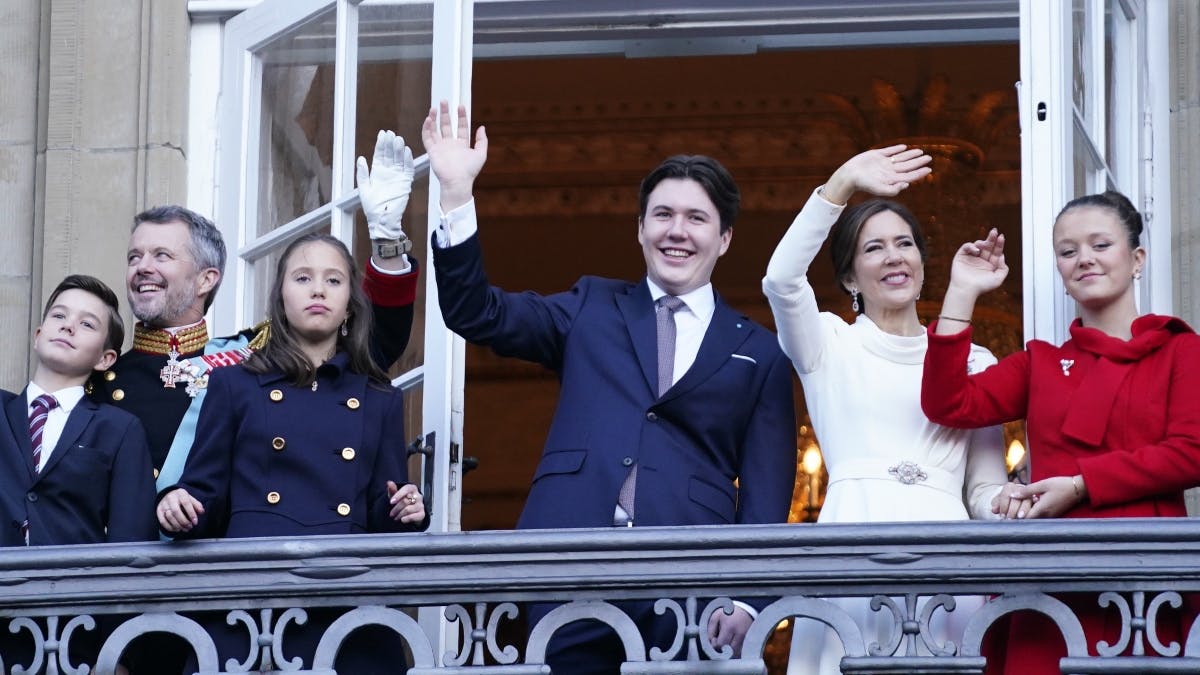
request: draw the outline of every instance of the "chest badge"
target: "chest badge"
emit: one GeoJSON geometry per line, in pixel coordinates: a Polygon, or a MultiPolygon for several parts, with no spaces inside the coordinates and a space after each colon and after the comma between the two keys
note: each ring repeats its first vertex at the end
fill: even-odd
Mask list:
{"type": "Polygon", "coordinates": [[[179,354],[173,347],[168,353],[168,359],[165,365],[160,370],[160,378],[165,388],[175,388],[177,383],[184,380],[183,376],[184,372],[183,364],[178,359],[179,354]]]}
{"type": "Polygon", "coordinates": [[[1070,376],[1070,371],[1071,367],[1075,364],[1075,360],[1071,359],[1060,359],[1060,365],[1064,376],[1070,376]]]}

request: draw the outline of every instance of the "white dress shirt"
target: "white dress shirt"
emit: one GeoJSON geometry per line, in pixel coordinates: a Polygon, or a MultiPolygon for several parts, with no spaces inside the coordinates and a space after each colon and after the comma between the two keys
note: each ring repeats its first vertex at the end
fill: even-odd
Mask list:
{"type": "MultiPolygon", "coordinates": [[[[31,417],[33,402],[38,396],[48,393],[57,400],[58,405],[49,411],[42,433],[42,447],[39,464],[36,468],[39,473],[44,468],[61,436],[69,415],[85,394],[83,385],[64,388],[54,392],[47,392],[31,381],[27,387],[27,420],[31,417]]],[[[28,424],[24,430],[28,433],[28,424]]]]}

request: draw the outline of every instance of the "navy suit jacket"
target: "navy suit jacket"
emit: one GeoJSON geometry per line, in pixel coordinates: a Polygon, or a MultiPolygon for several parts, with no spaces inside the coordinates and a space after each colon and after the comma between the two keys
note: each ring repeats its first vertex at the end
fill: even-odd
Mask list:
{"type": "Polygon", "coordinates": [[[557,372],[562,387],[557,408],[518,528],[611,527],[620,486],[634,462],[639,466],[634,515],[639,526],[786,522],[795,479],[796,444],[790,361],[781,352],[775,335],[730,308],[720,298],[693,365],[662,397],[657,394],[656,319],[648,285],[585,276],[569,291],[552,295],[505,292],[487,284],[477,235],[456,246],[441,249],[434,242],[434,260],[441,307],[447,326],[470,342],[490,346],[496,353],[541,363],[557,372]]]}
{"type": "Polygon", "coordinates": [[[0,390],[0,401],[4,414],[0,418],[0,499],[4,511],[0,520],[0,546],[25,545],[20,525],[28,518],[31,545],[61,545],[129,541],[157,540],[157,525],[154,514],[155,493],[154,478],[145,432],[136,417],[115,407],[97,404],[85,395],[71,412],[59,440],[41,473],[34,472],[26,395],[0,390]]]}

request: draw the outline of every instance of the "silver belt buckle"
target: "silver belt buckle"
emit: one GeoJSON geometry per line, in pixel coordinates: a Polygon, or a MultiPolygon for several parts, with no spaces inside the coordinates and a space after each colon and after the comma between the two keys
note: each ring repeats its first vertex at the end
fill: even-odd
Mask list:
{"type": "Polygon", "coordinates": [[[912,485],[927,480],[928,476],[919,465],[911,461],[905,460],[894,465],[888,469],[888,473],[893,476],[900,482],[907,485],[912,485]]]}

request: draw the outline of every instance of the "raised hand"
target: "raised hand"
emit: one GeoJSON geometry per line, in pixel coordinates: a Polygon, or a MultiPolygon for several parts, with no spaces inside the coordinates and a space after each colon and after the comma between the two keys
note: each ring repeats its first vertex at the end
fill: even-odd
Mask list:
{"type": "Polygon", "coordinates": [[[893,197],[916,181],[930,174],[932,170],[928,165],[933,159],[919,148],[910,148],[901,144],[879,149],[868,150],[849,159],[835,171],[822,190],[824,198],[835,204],[845,204],[856,191],[864,191],[877,196],[893,197]]]}
{"type": "Polygon", "coordinates": [[[356,177],[362,208],[367,219],[369,234],[372,239],[396,240],[404,237],[401,222],[411,191],[414,173],[414,163],[411,149],[405,143],[403,138],[388,130],[381,130],[378,135],[373,158],[369,168],[365,157],[359,156],[356,163],[356,177]]]}
{"type": "Polygon", "coordinates": [[[1008,274],[1008,267],[1005,261],[1004,250],[1005,237],[993,227],[985,239],[963,244],[956,253],[952,261],[951,270],[951,287],[957,290],[972,293],[976,296],[999,287],[1008,274]]]}
{"type": "Polygon", "coordinates": [[[488,143],[484,127],[480,126],[475,135],[475,145],[471,145],[470,126],[465,106],[458,106],[457,130],[453,130],[448,101],[442,100],[439,107],[432,108],[422,127],[422,137],[430,162],[430,167],[440,184],[442,210],[448,211],[470,200],[474,181],[486,163],[488,143]]]}

